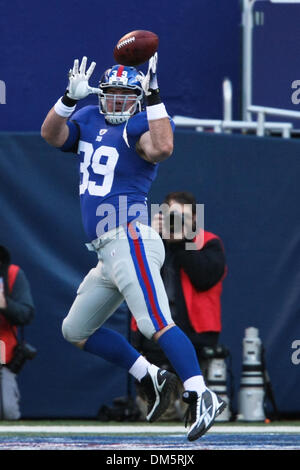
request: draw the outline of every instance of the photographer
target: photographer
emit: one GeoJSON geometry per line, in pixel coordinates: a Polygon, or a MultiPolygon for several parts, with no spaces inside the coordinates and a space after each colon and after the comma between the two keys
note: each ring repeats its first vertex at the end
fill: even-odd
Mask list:
{"type": "Polygon", "coordinates": [[[19,344],[18,337],[18,328],[23,326],[31,322],[34,316],[34,307],[29,284],[22,269],[10,262],[10,255],[8,251],[4,246],[0,246],[0,419],[9,420],[16,420],[20,418],[20,395],[17,380],[17,374],[24,362],[26,358],[32,358],[36,351],[28,345],[19,344]]]}
{"type": "MultiPolygon", "coordinates": [[[[201,367],[205,376],[208,364],[204,352],[205,347],[213,348],[217,346],[221,325],[221,302],[222,282],[226,272],[225,254],[221,240],[217,235],[206,231],[200,230],[192,241],[196,246],[194,250],[186,250],[186,242],[191,243],[190,233],[195,232],[196,226],[196,199],[190,192],[175,192],[167,195],[164,202],[168,205],[168,213],[164,215],[160,213],[156,214],[152,222],[152,226],[162,237],[166,251],[165,260],[161,272],[166,290],[173,319],[191,340],[196,350],[201,367]]],[[[155,342],[146,339],[138,332],[135,322],[132,320],[132,344],[148,359],[160,367],[163,365],[171,371],[171,366],[163,352],[155,342]]]]}

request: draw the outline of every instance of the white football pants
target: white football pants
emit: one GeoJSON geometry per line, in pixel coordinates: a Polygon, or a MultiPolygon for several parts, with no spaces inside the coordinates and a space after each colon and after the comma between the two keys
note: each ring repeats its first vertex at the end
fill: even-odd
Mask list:
{"type": "Polygon", "coordinates": [[[137,222],[135,226],[130,223],[127,228],[121,226],[108,232],[87,246],[97,252],[99,261],[96,267],[91,269],[78,288],[77,296],[67,316],[63,322],[63,335],[68,341],[75,343],[86,339],[94,333],[111,316],[121,303],[125,300],[137,323],[138,329],[149,339],[158,331],[173,322],[170,311],[168,300],[160,273],[161,268],[164,261],[165,253],[163,242],[157,232],[150,227],[137,222]]]}

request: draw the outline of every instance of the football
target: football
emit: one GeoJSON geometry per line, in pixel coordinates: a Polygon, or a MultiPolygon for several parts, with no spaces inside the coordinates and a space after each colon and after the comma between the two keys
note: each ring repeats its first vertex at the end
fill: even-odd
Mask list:
{"type": "Polygon", "coordinates": [[[117,63],[122,65],[131,66],[135,66],[140,65],[144,63],[149,60],[152,55],[157,51],[158,47],[159,38],[156,34],[150,31],[141,30],[137,30],[128,33],[121,38],[117,43],[114,49],[114,57],[117,63]]]}

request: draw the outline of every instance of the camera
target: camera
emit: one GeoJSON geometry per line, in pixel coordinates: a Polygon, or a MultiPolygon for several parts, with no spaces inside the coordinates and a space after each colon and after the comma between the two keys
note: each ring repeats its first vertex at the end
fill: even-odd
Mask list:
{"type": "Polygon", "coordinates": [[[37,352],[36,348],[35,348],[31,345],[25,342],[21,342],[23,343],[18,343],[15,348],[14,351],[13,359],[7,364],[8,369],[12,371],[13,373],[18,374],[23,367],[25,363],[27,360],[31,360],[36,356],[37,352]]]}
{"type": "Polygon", "coordinates": [[[229,351],[224,345],[219,344],[213,347],[209,346],[203,347],[201,354],[203,358],[208,359],[207,380],[207,384],[210,389],[215,392],[218,396],[224,400],[227,406],[223,413],[216,418],[216,421],[221,422],[230,421],[230,401],[227,392],[227,371],[226,358],[230,355],[229,351]]]}
{"type": "Polygon", "coordinates": [[[265,389],[262,358],[262,344],[259,335],[258,328],[250,327],[245,329],[245,336],[243,340],[243,356],[242,373],[238,404],[238,415],[237,419],[241,421],[264,421],[265,419],[264,405],[265,395],[265,389]]]}

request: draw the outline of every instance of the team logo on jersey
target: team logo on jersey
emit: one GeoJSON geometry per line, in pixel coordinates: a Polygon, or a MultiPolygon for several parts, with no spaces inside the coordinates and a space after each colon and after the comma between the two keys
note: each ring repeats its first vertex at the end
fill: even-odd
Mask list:
{"type": "Polygon", "coordinates": [[[99,134],[96,138],[96,141],[100,142],[102,140],[102,136],[109,130],[107,129],[100,129],[99,134]]]}

